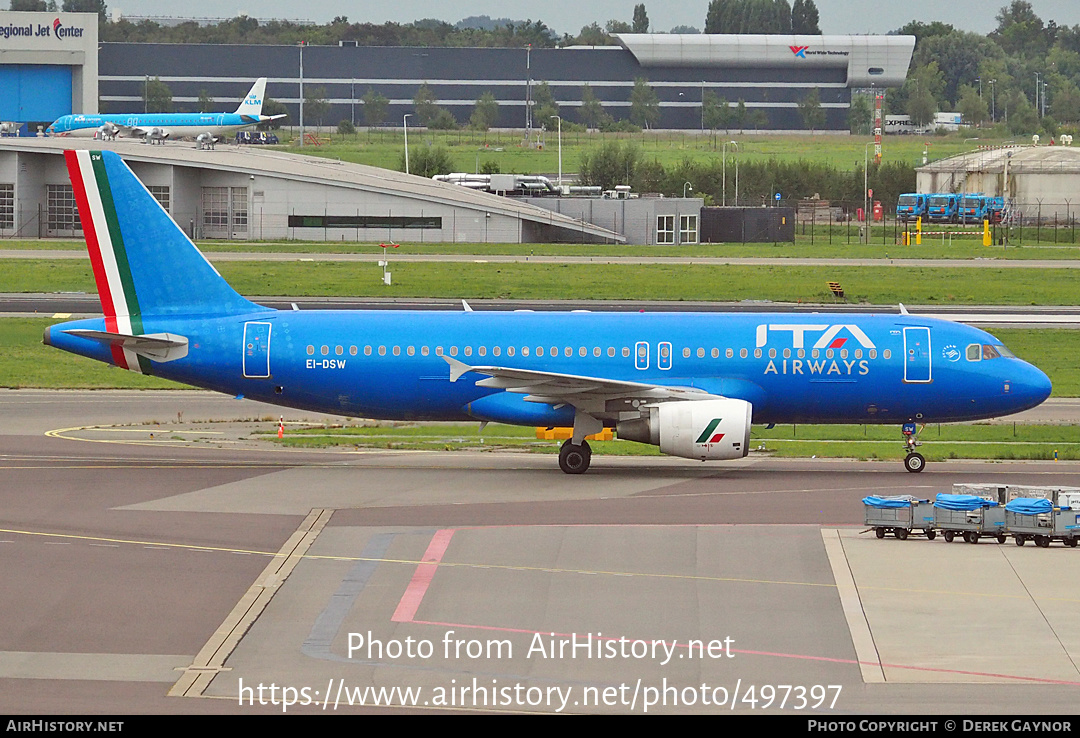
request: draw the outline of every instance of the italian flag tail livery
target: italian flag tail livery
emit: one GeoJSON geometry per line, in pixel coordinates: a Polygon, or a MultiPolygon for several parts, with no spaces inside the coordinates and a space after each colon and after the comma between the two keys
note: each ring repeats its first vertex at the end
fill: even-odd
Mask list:
{"type": "Polygon", "coordinates": [[[68,150],[65,157],[105,319],[106,332],[117,337],[109,346],[115,365],[146,374],[150,369],[149,359],[132,349],[132,338],[144,335],[144,318],[242,314],[260,309],[236,293],[221,277],[117,154],[106,151],[68,150]]]}

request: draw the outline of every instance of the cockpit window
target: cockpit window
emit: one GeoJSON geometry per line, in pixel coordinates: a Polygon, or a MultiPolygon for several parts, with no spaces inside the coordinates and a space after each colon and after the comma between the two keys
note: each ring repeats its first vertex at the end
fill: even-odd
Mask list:
{"type": "Polygon", "coordinates": [[[998,345],[994,347],[1002,357],[1011,358],[1017,358],[1013,352],[1003,345],[998,345]]]}
{"type": "Polygon", "coordinates": [[[966,354],[967,361],[979,361],[981,358],[981,346],[978,344],[972,344],[967,347],[966,354]]]}
{"type": "Polygon", "coordinates": [[[998,350],[999,347],[987,344],[982,346],[982,358],[986,360],[1000,357],[1001,355],[998,350]]]}

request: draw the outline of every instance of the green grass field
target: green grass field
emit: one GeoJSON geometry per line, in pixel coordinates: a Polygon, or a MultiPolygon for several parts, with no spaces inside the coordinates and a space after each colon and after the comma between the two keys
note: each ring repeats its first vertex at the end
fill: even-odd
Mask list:
{"type": "MultiPolygon", "coordinates": [[[[571,132],[564,129],[562,136],[563,173],[578,172],[582,153],[591,151],[610,141],[631,142],[639,146],[644,160],[654,160],[666,166],[678,164],[685,159],[704,160],[721,157],[723,142],[737,141],[738,147],[728,144],[726,152],[729,158],[745,161],[780,160],[831,164],[842,170],[853,170],[863,166],[867,143],[873,144],[873,137],[828,134],[810,135],[777,135],[738,131],[719,131],[714,134],[694,132],[591,133],[571,132]]],[[[466,130],[452,131],[410,130],[410,148],[421,146],[443,146],[450,152],[455,171],[474,172],[488,162],[495,162],[503,173],[548,174],[558,172],[558,136],[554,130],[541,134],[542,148],[538,147],[535,132],[530,144],[524,140],[524,130],[479,132],[466,130]]],[[[281,148],[312,155],[398,170],[404,147],[404,131],[399,127],[392,129],[363,130],[353,135],[321,134],[322,146],[300,146],[286,134],[281,148]]],[[[882,162],[903,162],[915,165],[923,164],[924,144],[928,144],[928,162],[945,158],[986,145],[1000,144],[1005,140],[988,138],[980,131],[980,140],[966,140],[976,135],[966,131],[946,136],[886,136],[883,143],[882,162]]],[[[868,155],[873,156],[872,144],[868,155]]]]}
{"type": "MultiPolygon", "coordinates": [[[[1056,245],[1043,230],[1043,241],[1037,244],[1029,228],[1023,244],[1015,242],[1007,246],[982,246],[981,237],[969,235],[951,238],[927,237],[921,245],[903,246],[894,243],[892,223],[886,226],[883,244],[881,227],[873,226],[868,244],[859,243],[857,226],[816,226],[812,234],[809,225],[797,227],[795,242],[751,244],[710,244],[667,246],[584,244],[428,243],[407,241],[401,243],[401,253],[461,255],[569,256],[662,258],[667,257],[720,257],[910,259],[952,259],[1069,260],[1080,259],[1080,229],[1076,234],[1077,245],[1069,243],[1072,233],[1063,228],[1056,245]]],[[[346,253],[379,254],[384,251],[377,243],[346,241],[311,242],[306,241],[257,242],[218,241],[201,241],[198,248],[206,254],[240,252],[263,253],[338,254],[346,253]]],[[[0,240],[0,259],[5,250],[44,250],[85,251],[85,242],[69,240],[0,240]]]]}
{"type": "MultiPolygon", "coordinates": [[[[777,302],[832,302],[826,282],[841,281],[849,301],[885,305],[930,304],[1075,305],[1080,274],[1071,269],[943,268],[885,266],[859,267],[705,265],[661,264],[652,265],[491,263],[392,263],[393,285],[388,287],[381,283],[382,269],[373,263],[257,262],[219,262],[218,271],[240,294],[253,295],[536,299],[665,300],[722,301],[765,300],[777,302]]],[[[1,260],[0,292],[95,292],[89,261],[79,260],[1,260]]]]}

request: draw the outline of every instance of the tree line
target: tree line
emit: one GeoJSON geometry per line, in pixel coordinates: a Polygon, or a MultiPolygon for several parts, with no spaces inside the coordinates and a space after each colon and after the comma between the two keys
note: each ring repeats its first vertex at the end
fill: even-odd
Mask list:
{"type": "MultiPolygon", "coordinates": [[[[996,14],[997,27],[986,36],[959,30],[946,23],[912,21],[895,32],[917,37],[911,68],[904,86],[886,91],[886,113],[909,115],[916,125],[927,125],[938,111],[959,111],[966,122],[975,125],[997,125],[1005,135],[1030,135],[1038,132],[1055,137],[1064,127],[1074,133],[1080,120],[1080,24],[1071,27],[1041,20],[1027,0],[1013,0],[996,14]]],[[[868,104],[852,102],[852,124],[864,129],[869,126],[868,104]]]]}
{"type": "MultiPolygon", "coordinates": [[[[675,165],[665,166],[659,162],[646,159],[638,146],[631,142],[610,141],[590,152],[582,153],[579,171],[580,183],[610,189],[625,183],[637,192],[679,196],[688,182],[696,194],[705,196],[709,203],[735,202],[735,157],[728,155],[726,164],[720,156],[705,160],[685,159],[675,165]]],[[[738,203],[753,206],[772,202],[775,193],[780,192],[785,201],[812,198],[861,204],[863,199],[864,173],[860,165],[847,172],[829,164],[804,161],[783,161],[772,159],[764,161],[738,161],[738,203]]],[[[914,166],[903,162],[871,163],[865,177],[877,200],[892,205],[902,193],[915,191],[916,177],[914,166]]]]}

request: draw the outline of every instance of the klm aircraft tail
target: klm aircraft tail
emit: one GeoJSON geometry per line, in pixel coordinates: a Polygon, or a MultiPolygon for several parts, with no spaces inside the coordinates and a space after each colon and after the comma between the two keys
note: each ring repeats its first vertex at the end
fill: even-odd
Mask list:
{"type": "Polygon", "coordinates": [[[263,309],[236,293],[223,279],[116,153],[107,151],[67,150],[65,156],[102,306],[110,332],[133,336],[142,335],[142,316],[218,316],[242,314],[263,309]]]}
{"type": "Polygon", "coordinates": [[[244,100],[239,106],[235,112],[236,114],[252,116],[258,118],[261,114],[262,109],[266,83],[267,79],[263,77],[257,79],[244,100]]]}

